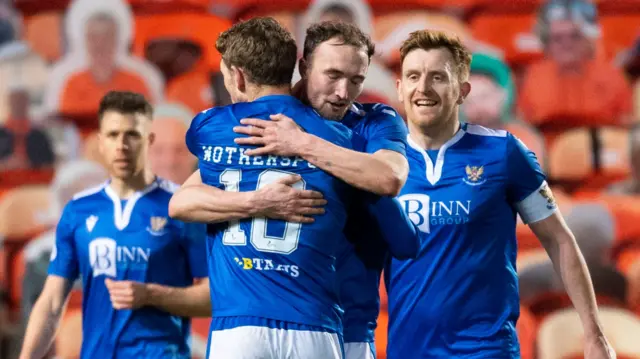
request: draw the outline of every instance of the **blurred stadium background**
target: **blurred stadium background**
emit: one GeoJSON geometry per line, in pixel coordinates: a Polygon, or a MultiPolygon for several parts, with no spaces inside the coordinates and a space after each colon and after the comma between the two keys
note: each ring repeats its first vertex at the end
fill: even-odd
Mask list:
{"type": "MultiPolygon", "coordinates": [[[[316,21],[335,18],[355,22],[375,40],[377,48],[360,102],[384,102],[400,110],[395,95],[395,80],[399,67],[399,44],[412,31],[428,27],[457,33],[474,52],[471,81],[473,90],[462,110],[463,120],[513,132],[537,154],[549,176],[563,215],[575,234],[591,270],[606,331],[620,358],[640,358],[640,125],[640,0],[560,1],[525,0],[253,0],[0,0],[0,359],[17,357],[27,317],[42,287],[54,238],[54,229],[62,207],[75,192],[103,181],[106,175],[96,152],[96,112],[99,98],[110,89],[131,90],[146,94],[157,106],[157,143],[152,147],[151,164],[157,173],[180,184],[197,164],[184,145],[184,135],[193,115],[206,108],[229,103],[219,70],[220,59],[213,45],[218,34],[237,20],[270,15],[289,28],[301,46],[306,26],[316,21]]],[[[582,358],[582,330],[544,252],[528,228],[520,224],[517,230],[522,301],[518,332],[524,359],[582,358]]],[[[50,357],[78,358],[81,339],[81,293],[74,291],[50,357]]],[[[203,358],[206,347],[208,319],[194,320],[194,358],[203,358]]],[[[387,313],[384,289],[381,285],[382,307],[377,334],[378,358],[385,359],[387,313]]]]}

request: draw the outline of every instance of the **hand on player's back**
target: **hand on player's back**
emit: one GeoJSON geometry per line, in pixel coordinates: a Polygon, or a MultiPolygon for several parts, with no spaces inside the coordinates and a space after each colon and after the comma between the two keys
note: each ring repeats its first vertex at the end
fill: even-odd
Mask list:
{"type": "Polygon", "coordinates": [[[291,156],[299,155],[300,151],[306,140],[308,135],[290,118],[282,114],[270,115],[271,121],[252,118],[241,119],[241,123],[245,126],[238,126],[234,128],[234,132],[247,135],[251,137],[236,138],[235,142],[240,145],[249,145],[262,146],[255,149],[248,150],[244,153],[250,156],[266,155],[291,156]]]}
{"type": "Polygon", "coordinates": [[[109,279],[105,279],[105,284],[109,292],[113,308],[118,310],[125,309],[137,309],[147,304],[147,296],[146,285],[143,283],[131,281],[121,281],[109,279]]]}
{"type": "Polygon", "coordinates": [[[254,196],[253,205],[257,212],[257,216],[285,220],[290,222],[309,223],[315,221],[311,216],[316,215],[320,215],[324,213],[324,206],[327,202],[323,197],[322,193],[316,191],[296,189],[292,186],[301,180],[301,177],[297,175],[292,175],[282,178],[256,191],[254,196]]]}

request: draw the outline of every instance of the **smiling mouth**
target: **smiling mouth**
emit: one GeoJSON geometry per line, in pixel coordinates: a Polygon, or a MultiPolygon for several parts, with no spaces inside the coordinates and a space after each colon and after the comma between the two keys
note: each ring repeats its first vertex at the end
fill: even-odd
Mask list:
{"type": "Polygon", "coordinates": [[[422,99],[414,101],[414,105],[415,105],[418,107],[433,107],[437,105],[438,103],[439,102],[434,100],[428,99],[422,99]]]}

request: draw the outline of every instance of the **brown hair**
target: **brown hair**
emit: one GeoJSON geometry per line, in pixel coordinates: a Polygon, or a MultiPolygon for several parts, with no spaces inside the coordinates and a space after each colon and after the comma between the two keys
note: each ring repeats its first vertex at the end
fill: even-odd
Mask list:
{"type": "Polygon", "coordinates": [[[98,112],[100,122],[106,112],[111,111],[126,115],[137,114],[141,114],[147,117],[151,120],[153,116],[153,107],[142,94],[126,91],[110,91],[101,99],[98,112]]]}
{"type": "Polygon", "coordinates": [[[273,86],[290,85],[297,58],[297,47],[292,35],[274,19],[269,17],[260,17],[237,23],[220,35],[216,42],[216,48],[220,53],[226,65],[230,67],[235,66],[242,69],[248,77],[248,80],[258,85],[268,85],[273,86]]]}
{"type": "Polygon", "coordinates": [[[338,21],[325,21],[311,26],[306,30],[306,35],[304,44],[303,57],[308,61],[313,52],[320,44],[333,38],[337,38],[345,45],[349,45],[361,48],[365,48],[369,59],[375,54],[375,46],[368,35],[367,35],[355,25],[338,21]]]}
{"type": "Polygon", "coordinates": [[[468,80],[472,56],[470,52],[462,43],[459,37],[441,31],[425,30],[420,30],[411,33],[407,39],[403,43],[400,49],[401,64],[410,52],[417,49],[428,50],[442,48],[448,49],[453,56],[459,81],[463,82],[468,80]]]}

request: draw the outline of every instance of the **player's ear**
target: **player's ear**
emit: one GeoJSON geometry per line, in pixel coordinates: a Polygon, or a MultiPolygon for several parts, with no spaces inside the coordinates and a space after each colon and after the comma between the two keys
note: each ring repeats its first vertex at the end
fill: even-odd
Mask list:
{"type": "Polygon", "coordinates": [[[156,136],[154,132],[149,132],[148,139],[149,146],[150,144],[151,146],[154,142],[156,138],[156,136]]]}
{"type": "Polygon", "coordinates": [[[304,79],[305,77],[306,79],[307,68],[308,70],[308,65],[307,61],[303,58],[302,57],[299,61],[299,65],[298,68],[300,77],[304,79]]]}
{"type": "Polygon", "coordinates": [[[396,81],[396,88],[397,92],[398,100],[400,103],[403,103],[404,97],[402,91],[402,80],[398,78],[396,81]]]}
{"type": "Polygon", "coordinates": [[[240,68],[233,66],[232,65],[231,71],[232,69],[233,77],[235,80],[236,87],[242,92],[244,92],[246,88],[246,78],[244,72],[240,68]]]}
{"type": "Polygon", "coordinates": [[[471,86],[469,82],[465,81],[460,86],[460,93],[459,97],[457,101],[457,104],[461,104],[465,101],[464,100],[469,94],[471,90],[471,86]]]}

